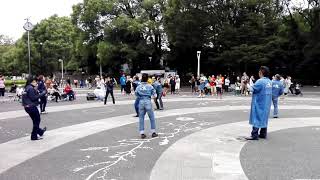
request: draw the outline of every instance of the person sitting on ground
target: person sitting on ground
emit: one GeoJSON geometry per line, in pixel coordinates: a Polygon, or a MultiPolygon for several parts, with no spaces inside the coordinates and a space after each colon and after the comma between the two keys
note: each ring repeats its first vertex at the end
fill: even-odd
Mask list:
{"type": "Polygon", "coordinates": [[[71,101],[75,99],[74,91],[73,91],[71,86],[69,83],[65,86],[64,91],[65,95],[66,94],[69,101],[71,101]]]}

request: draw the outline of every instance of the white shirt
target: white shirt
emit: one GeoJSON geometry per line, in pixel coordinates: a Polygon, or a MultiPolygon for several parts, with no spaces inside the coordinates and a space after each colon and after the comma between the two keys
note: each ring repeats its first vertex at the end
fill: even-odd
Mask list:
{"type": "Polygon", "coordinates": [[[230,80],[229,79],[225,79],[225,85],[228,86],[230,85],[230,80]]]}

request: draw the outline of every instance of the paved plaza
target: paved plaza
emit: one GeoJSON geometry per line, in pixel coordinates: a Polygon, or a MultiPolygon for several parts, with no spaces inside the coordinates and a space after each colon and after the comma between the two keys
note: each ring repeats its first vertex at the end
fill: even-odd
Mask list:
{"type": "MultiPolygon", "coordinates": [[[[164,110],[155,112],[159,137],[151,139],[151,134],[147,134],[148,138],[140,139],[138,128],[138,118],[134,117],[135,113],[133,108],[134,96],[125,96],[116,91],[116,102],[114,106],[110,100],[106,106],[101,101],[87,101],[85,95],[90,90],[82,89],[77,89],[77,101],[70,102],[48,103],[47,114],[41,115],[42,120],[41,127],[47,126],[48,130],[41,141],[30,141],[32,122],[19,103],[8,98],[0,100],[0,180],[207,180],[211,179],[232,180],[282,180],[305,179],[320,179],[320,87],[303,87],[304,96],[288,96],[280,99],[280,118],[269,120],[268,139],[249,142],[243,140],[242,136],[248,136],[251,130],[248,120],[250,111],[251,97],[241,97],[235,96],[231,93],[224,95],[222,100],[209,96],[205,98],[198,98],[190,94],[186,88],[178,95],[169,95],[164,98],[164,110]]],[[[147,129],[149,129],[149,121],[146,121],[147,129]]]]}

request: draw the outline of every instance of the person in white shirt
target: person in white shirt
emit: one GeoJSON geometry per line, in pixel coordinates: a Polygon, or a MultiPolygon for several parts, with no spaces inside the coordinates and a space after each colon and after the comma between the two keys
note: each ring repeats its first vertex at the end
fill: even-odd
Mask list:
{"type": "Polygon", "coordinates": [[[230,81],[228,76],[225,80],[225,92],[228,92],[229,91],[230,81]]]}
{"type": "Polygon", "coordinates": [[[176,93],[180,94],[179,93],[181,84],[179,83],[181,83],[180,79],[178,75],[176,75],[176,86],[175,84],[176,93]]]}
{"type": "Polygon", "coordinates": [[[222,98],[222,86],[223,82],[221,76],[218,76],[216,80],[216,85],[217,95],[217,99],[219,96],[221,100],[222,98]]]}

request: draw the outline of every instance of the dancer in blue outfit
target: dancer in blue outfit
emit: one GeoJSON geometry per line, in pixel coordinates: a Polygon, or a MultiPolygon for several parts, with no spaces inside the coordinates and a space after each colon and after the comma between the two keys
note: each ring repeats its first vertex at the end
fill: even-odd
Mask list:
{"type": "Polygon", "coordinates": [[[272,94],[272,82],[268,77],[270,72],[268,67],[264,66],[262,66],[259,71],[259,75],[260,79],[251,87],[250,86],[250,90],[252,93],[252,99],[250,117],[249,123],[253,126],[251,134],[251,136],[244,139],[248,140],[257,140],[260,138],[266,138],[267,136],[267,129],[270,110],[271,106],[272,94]],[[259,132],[259,128],[260,130],[260,135],[259,132]]]}

